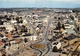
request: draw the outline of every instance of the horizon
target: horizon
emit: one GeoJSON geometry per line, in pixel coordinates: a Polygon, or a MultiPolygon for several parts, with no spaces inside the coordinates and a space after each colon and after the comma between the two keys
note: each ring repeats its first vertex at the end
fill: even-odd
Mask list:
{"type": "Polygon", "coordinates": [[[80,7],[70,8],[56,8],[44,7],[7,7],[5,8],[0,8],[1,9],[25,9],[30,8],[34,8],[39,9],[37,8],[42,9],[48,8],[51,9],[73,9],[80,8],[80,7]]]}
{"type": "Polygon", "coordinates": [[[43,1],[39,0],[0,0],[0,8],[80,8],[80,0],[41,0],[43,1]]]}

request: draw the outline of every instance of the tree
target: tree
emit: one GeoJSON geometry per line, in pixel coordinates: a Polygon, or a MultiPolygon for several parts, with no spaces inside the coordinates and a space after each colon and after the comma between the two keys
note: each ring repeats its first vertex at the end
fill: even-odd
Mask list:
{"type": "Polygon", "coordinates": [[[19,24],[19,17],[16,17],[16,20],[19,24]]]}
{"type": "Polygon", "coordinates": [[[4,17],[7,18],[9,16],[5,15],[4,17]]]}
{"type": "Polygon", "coordinates": [[[73,21],[74,19],[74,18],[71,14],[70,17],[73,21]]]}
{"type": "Polygon", "coordinates": [[[10,18],[5,18],[10,21],[12,19],[10,18]]]}
{"type": "Polygon", "coordinates": [[[25,28],[24,32],[28,32],[27,28],[25,28]]]}
{"type": "Polygon", "coordinates": [[[52,51],[55,52],[59,51],[58,50],[56,46],[54,46],[52,51]]]}
{"type": "Polygon", "coordinates": [[[6,56],[6,54],[2,54],[2,56],[6,56]]]}
{"type": "Polygon", "coordinates": [[[4,17],[0,16],[0,20],[1,19],[4,17]]]}
{"type": "Polygon", "coordinates": [[[59,31],[61,28],[61,23],[59,21],[58,24],[57,23],[58,26],[59,31]]]}
{"type": "Polygon", "coordinates": [[[3,25],[3,21],[0,20],[0,25],[3,25]]]}
{"type": "Polygon", "coordinates": [[[23,23],[23,20],[18,21],[21,23],[23,23]]]}
{"type": "Polygon", "coordinates": [[[28,42],[27,38],[24,38],[24,41],[25,43],[28,42]]]}
{"type": "Polygon", "coordinates": [[[63,25],[62,23],[62,28],[65,29],[64,23],[63,25]]]}
{"type": "Polygon", "coordinates": [[[77,27],[77,31],[79,31],[79,27],[77,27]]]}
{"type": "Polygon", "coordinates": [[[31,14],[34,15],[34,12],[31,14]]]}
{"type": "Polygon", "coordinates": [[[60,18],[59,16],[58,20],[62,19],[60,18]]]}

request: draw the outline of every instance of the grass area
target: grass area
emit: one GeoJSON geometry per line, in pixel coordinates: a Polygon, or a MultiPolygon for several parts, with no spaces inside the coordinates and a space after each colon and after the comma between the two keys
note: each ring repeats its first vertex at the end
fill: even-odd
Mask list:
{"type": "Polygon", "coordinates": [[[47,47],[43,44],[34,44],[33,46],[34,48],[38,48],[41,49],[47,47]]]}
{"type": "Polygon", "coordinates": [[[26,48],[26,50],[30,50],[30,48],[26,48]]]}
{"type": "Polygon", "coordinates": [[[45,50],[46,49],[41,50],[44,52],[45,50]]]}

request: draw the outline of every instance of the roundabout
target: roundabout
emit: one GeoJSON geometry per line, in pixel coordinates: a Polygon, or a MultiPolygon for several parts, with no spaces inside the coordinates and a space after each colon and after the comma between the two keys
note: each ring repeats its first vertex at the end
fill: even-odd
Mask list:
{"type": "Polygon", "coordinates": [[[41,49],[44,49],[46,46],[43,44],[39,44],[41,43],[37,44],[35,44],[34,43],[33,48],[41,49]]]}

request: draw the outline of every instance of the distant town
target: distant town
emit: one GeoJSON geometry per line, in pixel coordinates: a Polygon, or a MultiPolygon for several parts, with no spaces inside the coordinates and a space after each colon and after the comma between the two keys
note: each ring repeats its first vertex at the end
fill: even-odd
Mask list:
{"type": "Polygon", "coordinates": [[[69,8],[71,9],[65,8],[0,8],[0,56],[80,56],[80,8],[69,8]]]}

